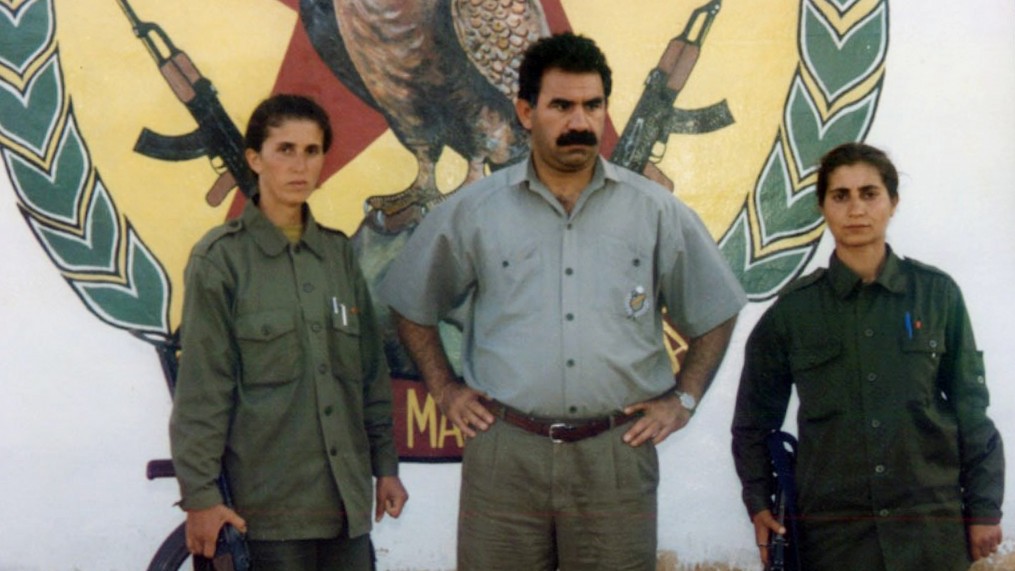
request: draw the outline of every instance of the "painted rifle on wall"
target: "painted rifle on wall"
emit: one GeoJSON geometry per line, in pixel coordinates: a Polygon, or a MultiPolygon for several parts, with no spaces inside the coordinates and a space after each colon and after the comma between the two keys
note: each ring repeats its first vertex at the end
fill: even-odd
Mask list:
{"type": "Polygon", "coordinates": [[[183,161],[205,156],[212,160],[213,167],[220,175],[206,195],[207,203],[213,206],[221,204],[229,191],[237,186],[248,198],[256,192],[258,182],[247,166],[244,154],[243,137],[223,107],[211,81],[202,75],[188,55],[176,47],[166,33],[157,24],[141,21],[126,0],[117,0],[132,26],[134,34],[142,41],[156,62],[162,75],[180,102],[184,104],[198,125],[194,131],[183,135],[173,136],[158,134],[144,127],[133,150],[154,159],[173,161],[183,161]]]}
{"type": "Polygon", "coordinates": [[[674,107],[674,102],[686,83],[698,59],[702,46],[710,28],[721,7],[721,0],[713,0],[693,11],[683,31],[669,42],[656,67],[650,71],[640,98],[610,158],[615,163],[640,173],[672,189],[672,182],[655,165],[663,155],[670,134],[708,133],[732,124],[734,120],[725,100],[701,109],[687,110],[674,107]]]}

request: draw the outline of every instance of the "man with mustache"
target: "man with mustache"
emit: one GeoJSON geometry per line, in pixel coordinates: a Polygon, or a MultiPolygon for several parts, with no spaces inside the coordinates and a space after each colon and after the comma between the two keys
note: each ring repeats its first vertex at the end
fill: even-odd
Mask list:
{"type": "Polygon", "coordinates": [[[381,284],[381,296],[393,309],[402,341],[441,410],[467,437],[463,459],[458,534],[458,570],[655,569],[658,466],[655,446],[686,425],[720,363],[745,295],[698,216],[662,187],[598,156],[612,80],[606,59],[592,40],[569,33],[542,39],[527,51],[519,72],[518,120],[532,134],[530,159],[493,174],[454,195],[426,216],[381,284]],[[445,355],[437,325],[453,311],[464,330],[462,353],[464,384],[458,380],[445,355]],[[663,338],[663,311],[691,341],[680,372],[675,379],[663,338]]]}

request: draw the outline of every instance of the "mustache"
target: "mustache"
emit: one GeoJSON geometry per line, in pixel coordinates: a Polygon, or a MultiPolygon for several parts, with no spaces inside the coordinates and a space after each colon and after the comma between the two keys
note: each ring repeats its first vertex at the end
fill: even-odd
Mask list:
{"type": "Polygon", "coordinates": [[[596,135],[590,131],[570,131],[559,136],[555,143],[559,146],[576,145],[595,146],[598,142],[596,135]]]}

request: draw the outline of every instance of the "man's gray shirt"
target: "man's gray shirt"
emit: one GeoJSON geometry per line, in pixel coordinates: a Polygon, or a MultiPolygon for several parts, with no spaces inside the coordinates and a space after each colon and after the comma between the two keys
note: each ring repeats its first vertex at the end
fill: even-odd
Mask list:
{"type": "Polygon", "coordinates": [[[462,370],[467,384],[508,405],[534,415],[558,418],[597,417],[658,395],[674,387],[670,358],[664,343],[662,307],[682,335],[693,338],[702,335],[737,314],[746,301],[745,294],[699,217],[660,185],[599,158],[594,175],[570,214],[537,178],[529,160],[501,170],[457,192],[425,217],[380,284],[379,297],[409,321],[434,326],[459,304],[463,317],[462,370]]]}

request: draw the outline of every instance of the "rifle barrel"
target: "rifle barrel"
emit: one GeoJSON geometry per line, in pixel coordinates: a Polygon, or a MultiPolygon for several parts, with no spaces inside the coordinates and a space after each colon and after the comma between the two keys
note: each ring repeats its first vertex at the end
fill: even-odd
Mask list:
{"type": "Polygon", "coordinates": [[[717,14],[721,8],[721,0],[712,0],[712,1],[694,10],[691,15],[682,33],[678,37],[689,44],[701,46],[705,39],[717,14]]]}

